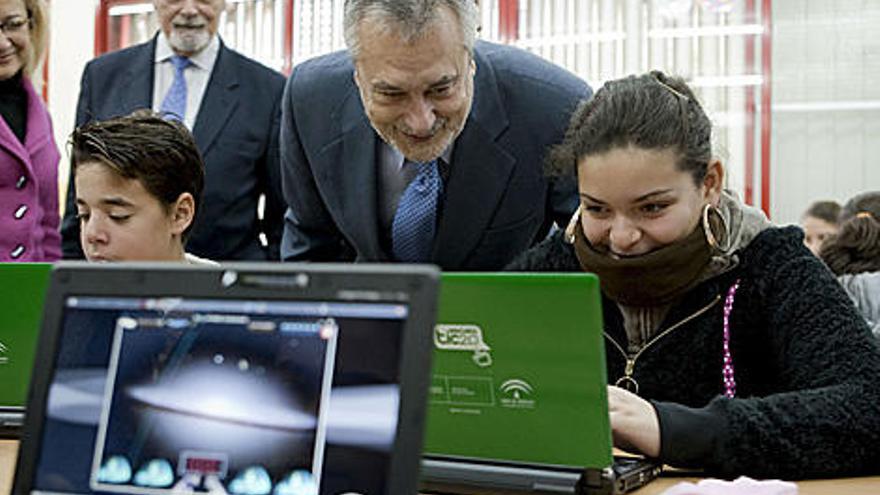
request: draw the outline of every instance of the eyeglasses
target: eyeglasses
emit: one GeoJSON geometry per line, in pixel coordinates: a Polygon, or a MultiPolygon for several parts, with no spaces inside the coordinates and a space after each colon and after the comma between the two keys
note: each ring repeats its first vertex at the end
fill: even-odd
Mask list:
{"type": "Polygon", "coordinates": [[[21,34],[30,26],[31,19],[26,17],[16,16],[7,19],[0,24],[0,29],[6,36],[21,34]]]}

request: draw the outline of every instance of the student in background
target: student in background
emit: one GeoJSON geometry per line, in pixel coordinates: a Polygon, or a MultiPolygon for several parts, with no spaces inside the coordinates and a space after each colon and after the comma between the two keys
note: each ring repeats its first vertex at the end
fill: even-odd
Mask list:
{"type": "Polygon", "coordinates": [[[51,120],[42,100],[33,87],[30,78],[43,54],[47,37],[48,21],[43,0],[0,0],[0,117],[0,226],[0,261],[55,261],[61,257],[57,181],[59,154],[53,137],[51,120]]]}
{"type": "Polygon", "coordinates": [[[75,202],[80,226],[82,248],[88,261],[184,261],[192,263],[211,263],[184,252],[184,246],[195,219],[204,186],[204,165],[196,144],[188,130],[179,121],[167,120],[149,112],[138,112],[130,116],[89,123],[75,130],[71,137],[71,168],[76,188],[75,202]]]}
{"type": "Polygon", "coordinates": [[[820,248],[825,240],[836,233],[838,229],[838,219],[841,207],[836,201],[817,201],[810,205],[801,218],[801,225],[804,232],[804,244],[818,257],[820,248]]]}
{"type": "Polygon", "coordinates": [[[798,479],[880,472],[880,349],[832,274],[804,247],[798,227],[773,228],[762,215],[722,189],[724,168],[711,149],[711,123],[689,87],[680,79],[655,72],[609,82],[574,114],[564,142],[552,153],[552,162],[560,171],[577,172],[581,204],[569,227],[522,256],[510,269],[552,271],[586,271],[598,273],[603,295],[610,416],[615,445],[679,467],[699,467],[723,476],[798,479]]]}
{"type": "Polygon", "coordinates": [[[824,243],[820,252],[820,257],[838,277],[838,279],[870,326],[874,335],[880,338],[880,190],[860,194],[849,200],[841,210],[839,231],[824,243]]]}

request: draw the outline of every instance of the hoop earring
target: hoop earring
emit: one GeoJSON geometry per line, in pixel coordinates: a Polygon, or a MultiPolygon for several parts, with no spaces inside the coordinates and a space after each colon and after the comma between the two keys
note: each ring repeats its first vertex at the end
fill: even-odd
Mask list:
{"type": "Polygon", "coordinates": [[[582,208],[582,204],[579,204],[567,225],[564,232],[564,239],[566,243],[573,245],[575,241],[575,231],[577,224],[580,220],[581,212],[582,208]]]}
{"type": "Polygon", "coordinates": [[[711,249],[715,250],[722,253],[726,253],[731,248],[732,240],[728,234],[727,229],[726,221],[717,208],[708,203],[704,207],[702,213],[702,225],[707,242],[711,249]],[[713,221],[712,216],[715,220],[715,224],[719,226],[726,243],[723,247],[713,231],[713,221]]]}

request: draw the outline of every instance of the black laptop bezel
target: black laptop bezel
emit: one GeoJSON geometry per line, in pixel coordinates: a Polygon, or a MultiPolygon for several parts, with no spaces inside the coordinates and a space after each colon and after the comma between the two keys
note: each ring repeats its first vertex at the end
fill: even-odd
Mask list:
{"type": "Polygon", "coordinates": [[[408,304],[409,314],[404,325],[400,356],[400,398],[396,437],[392,452],[388,477],[387,494],[417,493],[431,361],[431,338],[436,312],[439,270],[431,265],[258,263],[231,263],[220,266],[136,263],[98,265],[81,262],[61,262],[54,267],[51,273],[29,395],[12,494],[25,495],[32,492],[36,465],[40,454],[46,402],[51,378],[54,374],[65,301],[70,296],[193,297],[232,299],[262,298],[268,300],[332,300],[358,302],[394,302],[408,304]]]}

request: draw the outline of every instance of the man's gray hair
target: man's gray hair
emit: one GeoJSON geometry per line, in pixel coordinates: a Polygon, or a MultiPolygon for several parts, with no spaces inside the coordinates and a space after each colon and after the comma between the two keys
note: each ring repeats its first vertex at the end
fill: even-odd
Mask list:
{"type": "Polygon", "coordinates": [[[472,0],[346,0],[344,10],[344,34],[345,42],[353,58],[357,58],[360,49],[359,26],[362,21],[376,22],[383,30],[396,32],[406,41],[412,41],[424,34],[438,17],[440,7],[445,6],[456,16],[462,33],[465,48],[472,56],[475,42],[478,20],[477,4],[472,0]]]}

